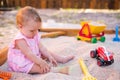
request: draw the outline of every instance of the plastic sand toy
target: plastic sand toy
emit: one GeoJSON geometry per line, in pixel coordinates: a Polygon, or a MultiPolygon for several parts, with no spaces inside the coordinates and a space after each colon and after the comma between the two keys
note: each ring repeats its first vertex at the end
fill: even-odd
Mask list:
{"type": "Polygon", "coordinates": [[[84,74],[85,76],[81,79],[84,80],[98,80],[96,78],[91,75],[88,71],[87,67],[84,62],[82,58],[79,59],[79,64],[82,70],[82,71],[84,74]]]}
{"type": "Polygon", "coordinates": [[[106,25],[95,22],[83,22],[81,23],[82,27],[83,28],[81,28],[77,37],[78,40],[87,41],[94,43],[97,43],[97,40],[100,40],[101,42],[105,42],[104,30],[106,27],[106,25]]]}
{"type": "Polygon", "coordinates": [[[98,49],[92,50],[90,52],[90,57],[92,58],[96,58],[97,60],[97,65],[100,66],[109,65],[113,63],[114,63],[113,52],[108,51],[104,46],[101,46],[97,48],[98,49]]]}
{"type": "Polygon", "coordinates": [[[120,40],[119,35],[118,37],[119,33],[119,29],[118,24],[115,29],[115,37],[113,39],[114,42],[119,42],[120,40]]]}
{"type": "Polygon", "coordinates": [[[10,79],[12,75],[11,73],[7,72],[0,71],[0,79],[6,80],[10,80],[10,79]]]}

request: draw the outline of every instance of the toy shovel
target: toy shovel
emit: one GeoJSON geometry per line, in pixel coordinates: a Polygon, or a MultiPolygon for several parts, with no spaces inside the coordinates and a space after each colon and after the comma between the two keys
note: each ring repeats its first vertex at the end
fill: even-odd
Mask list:
{"type": "Polygon", "coordinates": [[[83,80],[98,80],[96,78],[91,75],[90,74],[88,71],[88,70],[82,58],[80,60],[79,58],[79,63],[83,73],[84,73],[85,76],[81,79],[83,80]]]}

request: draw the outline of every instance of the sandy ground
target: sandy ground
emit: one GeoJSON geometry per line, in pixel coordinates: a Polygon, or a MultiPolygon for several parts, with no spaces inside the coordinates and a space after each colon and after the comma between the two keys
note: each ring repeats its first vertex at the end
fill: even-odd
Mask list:
{"type": "MultiPolygon", "coordinates": [[[[92,75],[98,79],[96,80],[120,80],[120,66],[119,68],[120,63],[120,59],[119,50],[120,42],[113,42],[112,40],[115,36],[114,34],[112,35],[105,34],[106,39],[107,40],[103,43],[99,41],[95,44],[90,43],[82,41],[78,41],[76,38],[76,36],[71,37],[65,36],[60,36],[56,38],[42,38],[41,40],[44,46],[52,52],[53,52],[59,55],[65,55],[65,56],[73,54],[74,56],[75,54],[75,59],[65,64],[59,64],[58,68],[59,67],[70,66],[69,75],[62,74],[58,73],[52,73],[52,72],[42,75],[37,75],[39,74],[32,75],[21,73],[16,73],[12,72],[13,75],[12,76],[11,80],[82,80],[82,76],[83,78],[84,76],[79,65],[78,60],[81,56],[82,57],[91,75],[92,75]],[[110,50],[114,53],[114,57],[115,61],[113,64],[108,66],[102,67],[97,66],[96,61],[96,59],[90,58],[90,54],[89,56],[90,51],[98,47],[99,46],[104,46],[108,49],[110,50]]],[[[0,18],[1,23],[0,24],[0,49],[1,49],[8,45],[11,41],[18,31],[15,27],[15,17],[16,11],[12,11],[12,12],[1,13],[0,18]]],[[[70,21],[71,24],[75,17],[77,17],[77,13],[76,15],[74,11],[74,16],[71,17],[69,16],[65,18],[64,17],[66,16],[67,13],[66,12],[62,12],[66,14],[65,15],[61,17],[60,12],[56,10],[52,11],[51,9],[49,12],[51,14],[44,14],[45,11],[42,10],[41,14],[40,14],[43,19],[43,21],[46,21],[48,17],[48,19],[54,19],[59,22],[63,22],[63,19],[69,23],[70,17],[72,21],[70,21]],[[58,14],[58,16],[54,16],[54,18],[52,13],[54,13],[58,14]]],[[[104,13],[107,17],[106,23],[109,24],[107,23],[111,22],[109,25],[114,25],[110,27],[108,26],[108,27],[113,29],[113,26],[115,26],[115,24],[119,24],[119,18],[114,17],[119,13],[112,14],[114,13],[108,15],[104,13]]],[[[99,16],[94,16],[93,14],[91,15],[95,17],[93,19],[95,19],[102,20],[106,19],[105,16],[103,19],[102,13],[98,14],[95,15],[99,15],[99,16]],[[100,19],[100,15],[102,16],[102,19],[100,19]]],[[[2,66],[0,66],[0,69],[6,71],[7,69],[7,63],[2,66]]],[[[88,17],[88,13],[86,17],[84,13],[84,17],[81,19],[85,18],[92,19],[92,18],[88,17]]],[[[75,23],[79,23],[77,21],[81,20],[77,18],[75,23]]],[[[71,15],[72,15],[71,11],[70,14],[71,15]]],[[[83,14],[82,12],[81,16],[83,14]]],[[[80,14],[79,12],[78,14],[80,14]]],[[[119,15],[117,16],[119,17],[119,15]]],[[[90,16],[90,13],[89,15],[90,16]]]]}
{"type": "MultiPolygon", "coordinates": [[[[41,40],[43,44],[46,48],[52,52],[53,52],[59,55],[65,55],[63,56],[72,55],[70,54],[75,55],[75,59],[65,64],[59,64],[58,68],[59,67],[69,66],[70,67],[69,74],[70,75],[66,75],[58,73],[50,73],[42,75],[31,75],[20,73],[13,73],[13,76],[11,80],[81,80],[84,75],[83,74],[79,65],[78,60],[78,59],[82,57],[91,75],[97,78],[97,80],[120,80],[120,66],[119,68],[120,62],[119,64],[120,59],[119,52],[119,48],[120,42],[113,42],[112,39],[115,36],[113,35],[105,35],[106,39],[106,42],[103,43],[99,41],[95,44],[90,43],[76,40],[76,37],[72,37],[62,36],[55,38],[44,38],[41,40]],[[95,49],[99,46],[104,46],[111,51],[114,52],[114,57],[115,61],[112,65],[101,67],[98,66],[96,62],[96,59],[90,58],[90,54],[89,56],[90,51],[95,49]]],[[[5,65],[4,65],[0,67],[0,69],[6,70],[7,66],[5,65]]]]}

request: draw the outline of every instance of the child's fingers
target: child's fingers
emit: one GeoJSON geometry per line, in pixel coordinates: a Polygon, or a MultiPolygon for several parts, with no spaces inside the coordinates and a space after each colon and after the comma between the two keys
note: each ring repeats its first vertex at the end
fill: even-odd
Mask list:
{"type": "Polygon", "coordinates": [[[58,65],[56,59],[55,61],[54,59],[50,61],[52,67],[53,64],[53,66],[57,66],[58,65]]]}
{"type": "Polygon", "coordinates": [[[54,61],[53,64],[55,66],[59,65],[58,64],[57,61],[54,61]]]}
{"type": "Polygon", "coordinates": [[[50,66],[48,65],[46,65],[43,70],[43,74],[44,73],[50,72],[50,66]]]}
{"type": "Polygon", "coordinates": [[[49,72],[51,67],[49,66],[51,65],[47,65],[49,64],[45,61],[44,60],[40,66],[41,70],[42,73],[46,73],[49,72]]]}

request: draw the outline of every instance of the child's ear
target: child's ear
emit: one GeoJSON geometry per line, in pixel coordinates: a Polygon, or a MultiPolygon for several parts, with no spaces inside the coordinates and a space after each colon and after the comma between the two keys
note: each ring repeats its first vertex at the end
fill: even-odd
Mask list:
{"type": "Polygon", "coordinates": [[[22,24],[18,24],[18,27],[21,28],[22,28],[22,24]]]}

